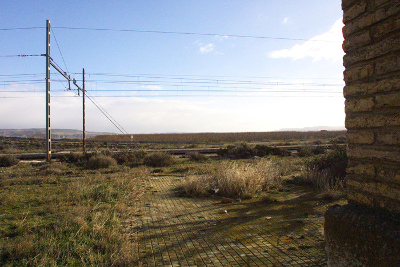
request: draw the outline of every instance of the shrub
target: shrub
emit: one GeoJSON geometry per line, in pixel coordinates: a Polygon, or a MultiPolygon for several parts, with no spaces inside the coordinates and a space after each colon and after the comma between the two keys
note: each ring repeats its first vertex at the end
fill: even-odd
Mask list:
{"type": "Polygon", "coordinates": [[[347,157],[346,148],[342,147],[337,147],[335,150],[328,154],[315,156],[306,162],[304,170],[303,177],[304,182],[310,183],[322,190],[332,190],[343,189],[345,186],[346,171],[347,163],[347,157]]]}
{"type": "Polygon", "coordinates": [[[161,152],[157,152],[146,156],[144,159],[144,164],[151,167],[164,167],[173,165],[175,162],[175,161],[172,155],[165,153],[161,152]]]}
{"type": "Polygon", "coordinates": [[[260,157],[263,157],[271,155],[278,156],[290,156],[291,154],[290,152],[284,149],[276,147],[272,147],[264,145],[256,145],[255,147],[256,155],[260,157]]]}
{"type": "Polygon", "coordinates": [[[92,154],[75,153],[71,152],[70,153],[64,154],[60,154],[58,155],[58,159],[62,162],[71,163],[77,165],[83,165],[88,161],[91,156],[92,158],[92,154]]]}
{"type": "Polygon", "coordinates": [[[288,156],[292,154],[284,149],[275,147],[271,147],[264,145],[256,145],[254,148],[245,143],[238,146],[229,146],[225,149],[221,149],[216,153],[221,157],[225,158],[238,159],[245,159],[257,157],[265,157],[270,155],[281,156],[288,156]]]}
{"type": "Polygon", "coordinates": [[[135,167],[141,165],[146,155],[147,154],[143,151],[136,151],[132,152],[128,152],[114,153],[112,156],[118,163],[119,164],[123,165],[121,164],[127,165],[131,167],[135,167]]]}
{"type": "Polygon", "coordinates": [[[281,177],[278,170],[271,160],[256,160],[251,163],[225,162],[219,163],[212,168],[205,170],[200,174],[193,174],[188,176],[181,184],[179,190],[183,195],[194,196],[202,196],[210,194],[216,194],[220,196],[234,198],[249,198],[264,190],[280,187],[281,185],[281,177]]]}
{"type": "Polygon", "coordinates": [[[209,158],[208,157],[198,152],[191,152],[187,154],[187,155],[190,160],[198,162],[205,161],[209,158]]]}
{"type": "Polygon", "coordinates": [[[87,165],[88,168],[93,169],[108,168],[108,167],[117,165],[117,163],[115,159],[109,156],[101,155],[96,155],[94,156],[93,156],[88,160],[87,165]]]}
{"type": "Polygon", "coordinates": [[[19,162],[19,160],[13,156],[9,155],[3,155],[5,156],[0,156],[0,167],[10,167],[18,164],[19,162]]]}
{"type": "Polygon", "coordinates": [[[297,155],[301,157],[306,157],[323,154],[325,153],[325,148],[322,146],[308,146],[304,147],[301,147],[298,151],[297,155]]]}

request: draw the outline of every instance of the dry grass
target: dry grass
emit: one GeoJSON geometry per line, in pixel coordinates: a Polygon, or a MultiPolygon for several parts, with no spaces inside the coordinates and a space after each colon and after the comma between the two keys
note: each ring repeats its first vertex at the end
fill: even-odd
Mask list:
{"type": "Polygon", "coordinates": [[[275,160],[269,159],[257,159],[249,162],[239,161],[224,161],[214,164],[210,164],[208,169],[202,168],[198,171],[193,172],[184,179],[179,190],[183,195],[192,196],[203,196],[216,194],[221,196],[233,198],[250,198],[265,190],[268,190],[281,187],[282,181],[282,167],[275,160]]]}
{"type": "Polygon", "coordinates": [[[0,266],[56,266],[60,265],[77,266],[135,266],[137,258],[136,243],[123,233],[126,229],[125,221],[137,211],[131,203],[138,200],[143,192],[143,184],[148,175],[147,168],[138,168],[116,167],[112,170],[96,171],[81,169],[64,164],[48,165],[37,165],[24,163],[7,169],[3,168],[0,173],[0,266]]]}

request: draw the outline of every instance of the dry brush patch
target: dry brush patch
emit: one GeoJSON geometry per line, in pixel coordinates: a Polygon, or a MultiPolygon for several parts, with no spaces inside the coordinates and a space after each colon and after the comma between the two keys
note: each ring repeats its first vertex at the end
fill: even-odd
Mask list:
{"type": "Polygon", "coordinates": [[[0,170],[0,265],[5,266],[25,265],[42,266],[70,265],[91,266],[105,265],[130,266],[134,265],[137,259],[135,243],[124,234],[124,221],[135,212],[133,202],[137,201],[143,193],[143,184],[148,175],[147,168],[135,168],[119,167],[112,170],[97,171],[72,168],[60,163],[56,168],[42,167],[47,165],[21,164],[10,168],[0,170]],[[54,169],[62,170],[54,173],[54,169]]]}
{"type": "Polygon", "coordinates": [[[233,198],[250,198],[266,190],[279,189],[282,185],[282,177],[288,173],[287,165],[283,159],[267,158],[265,159],[259,159],[248,161],[223,161],[207,165],[209,168],[202,168],[190,172],[181,183],[178,190],[181,195],[190,196],[198,196],[216,195],[233,198]]]}

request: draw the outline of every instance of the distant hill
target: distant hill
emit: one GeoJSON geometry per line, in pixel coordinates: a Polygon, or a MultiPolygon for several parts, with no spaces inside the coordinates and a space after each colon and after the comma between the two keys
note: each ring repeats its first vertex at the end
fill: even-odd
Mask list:
{"type": "Polygon", "coordinates": [[[344,131],[347,129],[343,126],[315,126],[313,127],[295,128],[286,128],[278,130],[279,131],[298,131],[302,132],[319,131],[325,130],[328,131],[344,131]]]}
{"type": "MultiPolygon", "coordinates": [[[[0,136],[12,137],[33,138],[45,138],[46,128],[33,128],[31,129],[0,129],[0,136]]],[[[82,130],[60,129],[52,129],[51,134],[53,139],[77,139],[82,138],[82,130]]],[[[86,137],[91,138],[100,135],[116,134],[115,133],[99,132],[86,132],[86,137]]]]}

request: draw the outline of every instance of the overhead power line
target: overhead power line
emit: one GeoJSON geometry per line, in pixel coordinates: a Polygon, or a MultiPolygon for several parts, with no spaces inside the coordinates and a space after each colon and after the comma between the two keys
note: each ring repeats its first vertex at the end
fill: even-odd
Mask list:
{"type": "Polygon", "coordinates": [[[100,111],[122,134],[128,134],[128,132],[112,117],[104,108],[100,106],[100,104],[95,101],[92,96],[90,96],[86,91],[86,96],[100,111]]]}
{"type": "MultiPolygon", "coordinates": [[[[152,30],[125,29],[101,28],[77,27],[55,26],[57,27],[51,27],[56,29],[77,30],[98,31],[121,32],[144,33],[163,34],[186,35],[209,36],[228,37],[241,38],[264,39],[278,40],[295,41],[301,41],[324,42],[333,42],[337,43],[343,41],[329,40],[323,40],[308,38],[297,38],[285,37],[263,36],[252,35],[232,34],[211,33],[189,32],[170,31],[152,30]]],[[[6,28],[0,29],[0,31],[25,30],[42,29],[46,27],[26,27],[24,28],[6,28]]]]}

